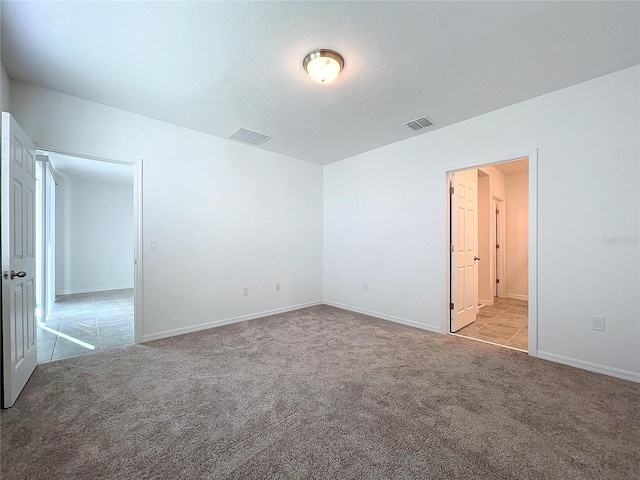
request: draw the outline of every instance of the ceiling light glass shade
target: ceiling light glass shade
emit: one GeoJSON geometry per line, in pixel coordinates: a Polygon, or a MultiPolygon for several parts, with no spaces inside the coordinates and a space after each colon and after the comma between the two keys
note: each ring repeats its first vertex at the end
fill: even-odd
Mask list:
{"type": "Polygon", "coordinates": [[[313,80],[319,83],[330,83],[338,76],[344,65],[344,61],[341,55],[334,51],[330,50],[320,49],[312,52],[307,55],[303,62],[303,66],[313,80]]]}

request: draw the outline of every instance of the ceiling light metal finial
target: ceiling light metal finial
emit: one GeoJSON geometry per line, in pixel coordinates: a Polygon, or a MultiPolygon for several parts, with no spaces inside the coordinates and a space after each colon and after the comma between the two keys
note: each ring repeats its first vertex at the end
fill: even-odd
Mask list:
{"type": "Polygon", "coordinates": [[[319,83],[330,83],[336,78],[344,66],[344,59],[340,54],[332,50],[324,49],[318,49],[307,54],[303,61],[303,66],[312,79],[319,83]]]}

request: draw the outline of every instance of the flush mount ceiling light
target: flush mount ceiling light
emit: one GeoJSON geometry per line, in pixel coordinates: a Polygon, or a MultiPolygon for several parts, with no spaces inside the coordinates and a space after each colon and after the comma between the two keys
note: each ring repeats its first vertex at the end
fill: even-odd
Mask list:
{"type": "Polygon", "coordinates": [[[334,51],[325,49],[319,49],[309,53],[304,59],[303,66],[311,78],[318,83],[330,83],[336,78],[344,66],[344,59],[340,54],[334,51]]]}

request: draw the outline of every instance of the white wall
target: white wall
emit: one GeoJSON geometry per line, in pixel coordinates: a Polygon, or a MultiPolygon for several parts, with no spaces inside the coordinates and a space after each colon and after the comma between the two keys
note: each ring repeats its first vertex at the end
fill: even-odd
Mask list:
{"type": "Polygon", "coordinates": [[[528,296],[528,188],[529,175],[527,171],[505,175],[506,211],[506,283],[506,297],[526,300],[528,296]]]}
{"type": "Polygon", "coordinates": [[[11,106],[15,117],[36,142],[72,150],[95,150],[144,158],[144,240],[159,239],[160,250],[144,253],[145,338],[187,330],[203,323],[319,301],[324,277],[324,300],[441,332],[447,314],[444,282],[446,265],[445,230],[446,171],[480,160],[488,162],[538,149],[538,352],[539,356],[640,380],[639,236],[640,214],[640,101],[639,97],[640,67],[636,66],[326,166],[321,167],[17,82],[12,83],[11,106]],[[605,315],[607,330],[601,333],[590,330],[590,315],[605,315]],[[250,297],[241,297],[241,286],[250,285],[250,297]],[[281,282],[284,290],[276,295],[272,284],[281,282]],[[369,292],[362,292],[363,282],[369,283],[369,292]]]}
{"type": "Polygon", "coordinates": [[[134,280],[134,224],[133,169],[131,169],[131,184],[127,185],[90,181],[58,175],[56,214],[56,294],[65,294],[129,288],[133,288],[134,280]]]}
{"type": "Polygon", "coordinates": [[[12,82],[12,107],[15,118],[36,143],[59,147],[72,153],[98,152],[143,159],[144,318],[143,333],[145,339],[183,332],[242,316],[249,316],[322,301],[322,167],[285,156],[240,144],[19,82],[12,82]],[[147,250],[151,239],[159,240],[159,251],[147,250]],[[249,296],[242,297],[242,286],[249,286],[249,296]],[[275,283],[281,283],[281,292],[275,292],[275,283]]]}
{"type": "Polygon", "coordinates": [[[446,171],[475,162],[520,155],[538,148],[538,355],[640,380],[639,236],[640,172],[639,66],[624,70],[397,143],[326,166],[324,172],[324,300],[441,332],[448,315],[444,283],[447,253],[445,245],[446,171]],[[606,332],[591,330],[590,315],[606,316],[606,332]],[[368,282],[369,292],[362,292],[362,282],[368,282]],[[612,236],[621,240],[606,243],[612,236]]]}
{"type": "Polygon", "coordinates": [[[0,65],[0,111],[10,112],[10,80],[4,67],[1,63],[0,65]]]}
{"type": "MultiPolygon", "coordinates": [[[[0,62],[0,112],[5,111],[10,113],[10,80],[2,62],[0,62]]],[[[0,50],[1,52],[1,37],[2,39],[1,30],[1,26],[2,22],[0,21],[0,50]]],[[[2,6],[0,3],[0,20],[2,15],[2,6]]]]}

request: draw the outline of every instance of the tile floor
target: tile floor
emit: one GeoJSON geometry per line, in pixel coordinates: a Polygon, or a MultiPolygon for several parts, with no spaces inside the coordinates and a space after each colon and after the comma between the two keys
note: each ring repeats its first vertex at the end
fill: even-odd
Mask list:
{"type": "Polygon", "coordinates": [[[475,322],[454,333],[472,338],[483,340],[527,351],[528,347],[528,302],[526,301],[503,298],[496,298],[493,305],[482,306],[475,322]]]}
{"type": "Polygon", "coordinates": [[[134,312],[133,289],[108,291],[58,296],[46,321],[38,323],[38,362],[43,363],[76,356],[90,354],[101,350],[133,344],[133,326],[134,312]]]}

